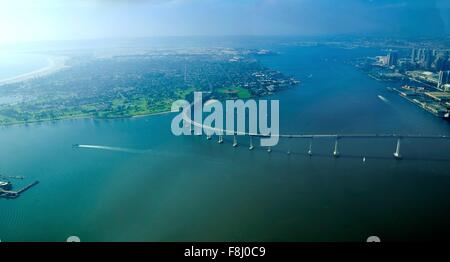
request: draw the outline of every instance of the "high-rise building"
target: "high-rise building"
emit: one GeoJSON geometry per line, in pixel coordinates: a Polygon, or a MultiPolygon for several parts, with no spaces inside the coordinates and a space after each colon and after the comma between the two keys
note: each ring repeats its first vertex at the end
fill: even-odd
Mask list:
{"type": "Polygon", "coordinates": [[[421,63],[423,59],[424,55],[425,49],[418,49],[417,53],[416,54],[416,62],[421,63]]]}
{"type": "Polygon", "coordinates": [[[434,65],[432,64],[436,61],[435,59],[436,57],[441,55],[441,51],[437,50],[433,50],[424,48],[419,48],[421,49],[412,49],[411,55],[410,59],[412,63],[419,66],[424,69],[428,70],[432,68],[436,69],[436,64],[434,65]]]}
{"type": "Polygon", "coordinates": [[[418,51],[418,49],[413,48],[411,52],[411,57],[410,59],[412,63],[416,62],[417,61],[416,59],[418,51]]]}
{"type": "Polygon", "coordinates": [[[398,58],[398,53],[396,51],[392,51],[388,53],[387,58],[386,64],[389,66],[392,66],[397,64],[398,58]]]}
{"type": "Polygon", "coordinates": [[[421,62],[422,67],[428,69],[430,68],[433,61],[433,55],[432,51],[428,49],[424,49],[423,54],[423,56],[421,62]]]}
{"type": "Polygon", "coordinates": [[[446,70],[446,66],[447,58],[442,55],[438,54],[440,55],[435,56],[434,60],[431,65],[432,68],[437,71],[444,71],[446,70]]]}

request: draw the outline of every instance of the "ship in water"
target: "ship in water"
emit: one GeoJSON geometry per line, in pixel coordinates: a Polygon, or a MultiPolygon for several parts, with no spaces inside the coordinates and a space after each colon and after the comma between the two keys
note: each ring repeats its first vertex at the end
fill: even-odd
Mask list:
{"type": "Polygon", "coordinates": [[[12,187],[11,183],[8,181],[0,181],[0,190],[10,190],[12,187]]]}
{"type": "Polygon", "coordinates": [[[390,101],[384,97],[380,95],[377,95],[378,98],[384,102],[386,102],[386,103],[390,101]]]}

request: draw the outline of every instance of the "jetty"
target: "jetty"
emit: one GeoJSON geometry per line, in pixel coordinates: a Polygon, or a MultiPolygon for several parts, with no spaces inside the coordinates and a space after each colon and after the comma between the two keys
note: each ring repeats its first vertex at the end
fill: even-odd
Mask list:
{"type": "Polygon", "coordinates": [[[19,190],[16,191],[6,190],[0,188],[0,198],[15,198],[19,197],[22,193],[28,190],[39,183],[39,181],[36,181],[24,187],[19,190]]]}

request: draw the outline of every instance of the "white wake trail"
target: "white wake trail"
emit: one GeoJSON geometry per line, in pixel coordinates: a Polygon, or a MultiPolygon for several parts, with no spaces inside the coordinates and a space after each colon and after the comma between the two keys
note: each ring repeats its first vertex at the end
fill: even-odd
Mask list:
{"type": "Polygon", "coordinates": [[[93,149],[110,151],[121,152],[136,154],[139,154],[149,152],[149,150],[142,150],[126,148],[119,147],[115,147],[98,145],[92,145],[80,144],[78,145],[73,146],[75,147],[89,149],[93,149]]]}

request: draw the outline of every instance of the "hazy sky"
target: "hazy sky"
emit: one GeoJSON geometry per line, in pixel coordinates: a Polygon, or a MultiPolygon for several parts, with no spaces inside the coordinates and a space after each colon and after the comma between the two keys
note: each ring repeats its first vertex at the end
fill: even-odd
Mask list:
{"type": "Polygon", "coordinates": [[[446,0],[278,0],[69,0],[0,0],[0,43],[23,41],[57,40],[123,37],[198,35],[315,35],[364,33],[369,34],[408,35],[448,35],[450,31],[450,1],[446,0]]]}

